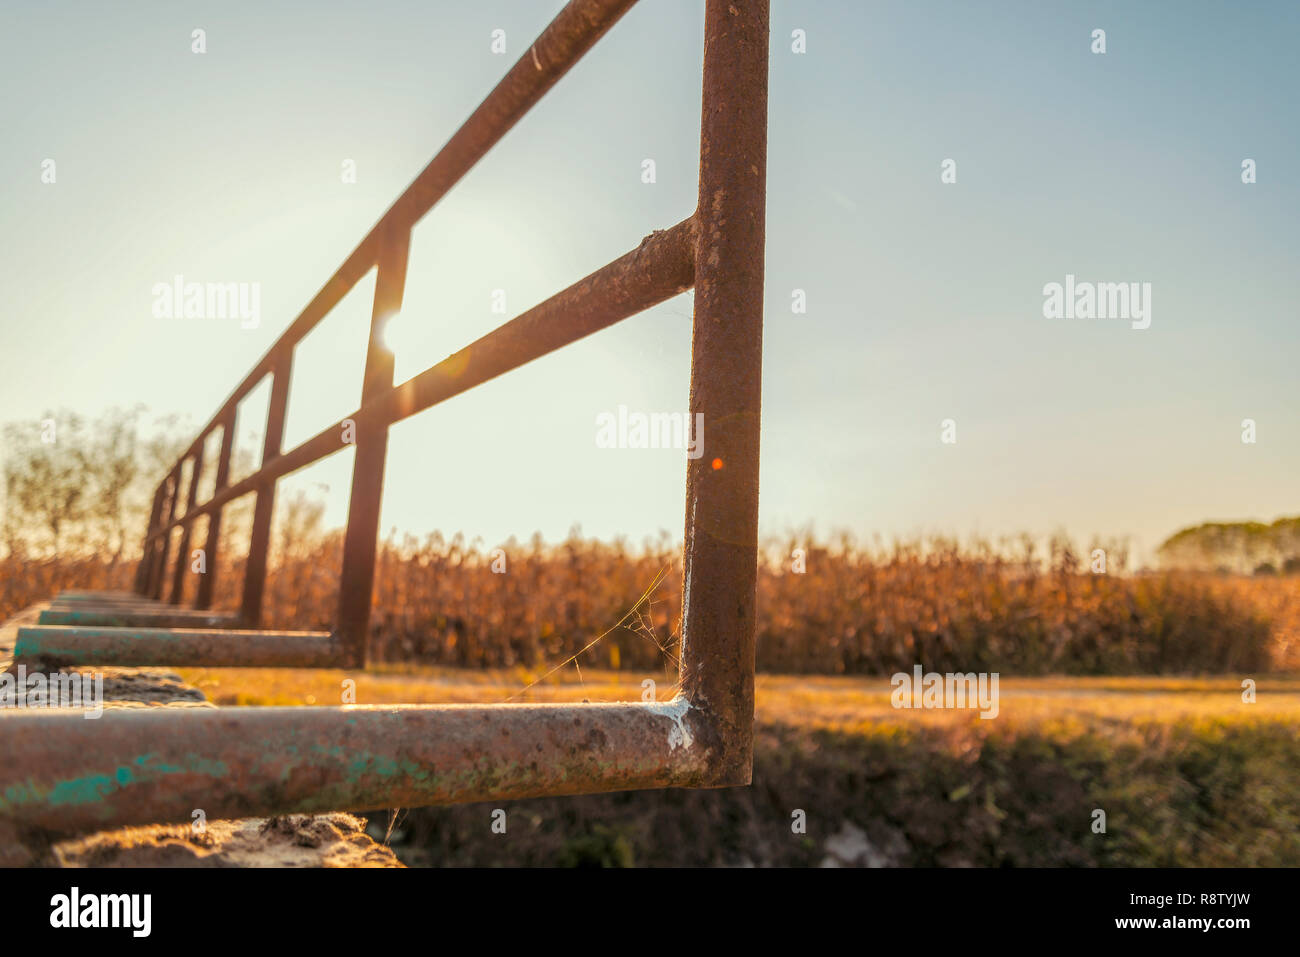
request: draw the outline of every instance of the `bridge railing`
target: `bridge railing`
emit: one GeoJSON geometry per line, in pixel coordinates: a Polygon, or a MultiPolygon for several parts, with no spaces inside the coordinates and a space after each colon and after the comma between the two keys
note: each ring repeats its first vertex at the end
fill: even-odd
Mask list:
{"type": "Polygon", "coordinates": [[[388,429],[392,424],[694,286],[689,412],[707,419],[705,454],[687,461],[680,692],[666,703],[183,709],[125,709],[88,722],[76,714],[7,714],[0,724],[2,811],[15,827],[67,833],[117,824],[189,820],[194,807],[211,817],[403,806],[666,786],[721,786],[748,783],[751,774],[764,248],[769,0],[706,0],[698,202],[693,214],[399,386],[393,385],[393,358],[380,339],[385,321],[401,307],[411,228],[635,2],[631,0],[572,0],[373,228],[223,404],[156,489],[134,596],[67,595],[42,626],[18,629],[14,660],[147,664],[311,664],[355,667],[365,663],[388,429]],[[345,425],[356,446],[336,626],[331,634],[254,632],[260,618],[276,480],[345,447],[345,425]],[[352,415],[287,451],[281,442],[296,345],[372,267],[378,269],[360,404],[352,415]],[[256,500],[238,629],[203,631],[183,622],[208,622],[224,506],[248,493],[256,500]],[[262,462],[255,474],[229,482],[236,405],[268,375],[272,384],[262,462]],[[139,626],[180,602],[195,521],[207,515],[206,560],[192,611],[175,608],[175,629],[139,626]],[[224,430],[213,496],[199,503],[196,492],[205,446],[216,428],[224,430]],[[93,801],[55,800],[77,782],[95,782],[93,801]],[[92,619],[99,625],[132,622],[136,628],[75,627],[92,619]]]}
{"type": "MultiPolygon", "coordinates": [[[[694,283],[698,215],[651,235],[637,248],[394,389],[393,357],[381,338],[385,324],[402,306],[411,229],[475,165],[632,5],[636,0],[586,0],[568,4],[484,101],[383,216],[204,426],[157,487],[135,588],[140,595],[182,605],[196,521],[207,515],[204,561],[192,607],[202,611],[211,607],[220,551],[223,507],[239,496],[254,495],[255,506],[238,618],[246,628],[260,625],[277,479],[355,443],[355,458],[341,573],[336,632],[345,661],[359,665],[365,661],[381,496],[389,426],[469,388],[689,289],[694,283]],[[377,275],[360,404],[356,411],[290,450],[281,448],[296,345],[376,266],[377,275]],[[240,402],[269,376],[271,385],[260,468],[237,483],[229,483],[236,413],[240,402]],[[209,438],[219,429],[223,432],[212,497],[199,504],[197,492],[209,438]],[[179,546],[173,550],[174,530],[180,528],[179,546]]],[[[702,137],[702,174],[706,150],[716,151],[710,166],[722,180],[729,164],[754,178],[752,155],[744,154],[725,130],[719,138],[702,137]]],[[[761,263],[763,190],[756,197],[731,196],[728,208],[743,200],[758,208],[757,254],[761,263]]],[[[705,86],[705,121],[726,87],[721,80],[705,86]]],[[[756,78],[735,77],[724,82],[747,99],[756,78]]]]}

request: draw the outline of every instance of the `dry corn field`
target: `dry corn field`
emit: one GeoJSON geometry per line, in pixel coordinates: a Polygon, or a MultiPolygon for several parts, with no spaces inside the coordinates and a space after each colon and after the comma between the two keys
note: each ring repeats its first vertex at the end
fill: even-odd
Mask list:
{"type": "MultiPolygon", "coordinates": [[[[1300,576],[1247,577],[1184,573],[1091,574],[1067,547],[1043,561],[982,547],[963,548],[951,543],[870,550],[847,541],[819,545],[793,540],[767,543],[759,575],[758,666],[766,672],[799,674],[885,674],[922,664],[938,671],[1000,671],[1011,675],[1200,674],[1300,670],[1300,576]],[[796,548],[802,551],[803,573],[793,571],[796,548]]],[[[667,538],[638,546],[574,538],[559,544],[509,542],[498,551],[435,536],[384,541],[378,558],[372,644],[375,660],[467,668],[506,668],[537,675],[576,656],[576,667],[675,673],[681,589],[679,552],[667,538]]],[[[282,519],[266,597],[265,625],[274,628],[329,629],[335,613],[341,534],[295,531],[282,519]]],[[[8,615],[63,588],[129,588],[131,564],[9,560],[0,561],[0,615],[8,615]]],[[[242,574],[242,556],[222,554],[215,606],[236,611],[242,574]]]]}

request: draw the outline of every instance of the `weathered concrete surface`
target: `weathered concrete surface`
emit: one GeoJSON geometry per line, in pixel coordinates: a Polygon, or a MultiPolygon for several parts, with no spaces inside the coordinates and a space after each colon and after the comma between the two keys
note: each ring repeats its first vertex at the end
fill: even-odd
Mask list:
{"type": "MultiPolygon", "coordinates": [[[[364,819],[341,813],[201,822],[202,828],[190,824],[119,828],[52,843],[37,834],[16,835],[7,822],[0,818],[0,866],[109,867],[402,867],[392,851],[366,835],[364,819]]],[[[80,666],[62,671],[103,675],[104,708],[216,708],[199,689],[189,685],[173,672],[155,668],[99,668],[80,666]]],[[[48,605],[43,603],[27,609],[0,625],[0,671],[9,670],[13,663],[12,653],[17,629],[33,624],[48,605]]],[[[0,709],[0,721],[5,720],[6,709],[0,709]]]]}

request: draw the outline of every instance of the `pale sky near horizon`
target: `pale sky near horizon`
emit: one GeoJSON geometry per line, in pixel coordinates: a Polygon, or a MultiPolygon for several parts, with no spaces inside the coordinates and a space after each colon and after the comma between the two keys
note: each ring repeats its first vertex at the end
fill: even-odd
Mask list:
{"type": "MultiPolygon", "coordinates": [[[[847,2],[775,0],[772,17],[761,530],[893,536],[1048,533],[1131,535],[1141,555],[1186,524],[1300,514],[1300,340],[1295,279],[1300,258],[1300,4],[847,2]],[[1151,283],[1151,328],[1116,320],[1044,319],[1042,287],[1073,273],[1080,281],[1151,283]],[[1243,159],[1256,160],[1258,182],[1242,184],[1243,159]],[[806,290],[807,313],[791,313],[793,289],[806,290]],[[792,30],[806,30],[807,53],[791,52],[792,30]],[[1106,54],[1091,53],[1093,29],[1106,30],[1106,54]],[[957,183],[939,181],[946,158],[956,160],[957,183]],[[957,444],[939,441],[947,418],[956,420],[957,444]],[[1241,442],[1244,418],[1256,421],[1257,443],[1241,442]]],[[[0,322],[0,420],[33,419],[61,407],[91,416],[137,402],[200,426],[563,4],[559,0],[373,3],[6,3],[0,10],[0,322]],[[179,274],[192,281],[260,283],[262,322],[154,318],[152,287],[179,274]],[[506,31],[507,55],[490,52],[492,30],[506,31]],[[206,30],[207,53],[190,52],[193,29],[206,30]],[[56,160],[56,183],[42,183],[43,160],[56,160]],[[340,181],[346,159],[356,161],[356,184],[340,181]]],[[[642,0],[415,230],[404,310],[391,331],[400,382],[691,213],[696,201],[703,5],[685,0],[642,0]],[[491,313],[492,289],[506,290],[507,315],[491,313]],[[656,183],[640,181],[645,158],[655,159],[656,183]]],[[[382,529],[559,539],[575,524],[594,537],[682,535],[685,452],[596,447],[596,415],[617,410],[686,411],[691,299],[684,295],[395,426],[390,444],[382,529]]],[[[364,280],[297,350],[286,449],[356,409],[373,279],[364,280]]],[[[351,466],[347,452],[290,478],[325,494],[331,524],[342,524],[351,466]]],[[[266,395],[239,420],[241,443],[260,429],[266,395]]]]}

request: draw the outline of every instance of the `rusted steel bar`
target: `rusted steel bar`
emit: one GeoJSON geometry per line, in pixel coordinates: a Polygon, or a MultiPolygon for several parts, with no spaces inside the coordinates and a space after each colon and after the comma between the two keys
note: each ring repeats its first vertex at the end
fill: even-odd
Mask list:
{"type": "Polygon", "coordinates": [[[140,561],[137,565],[134,582],[133,592],[143,598],[148,588],[149,571],[153,564],[155,547],[150,538],[155,528],[160,524],[163,495],[163,486],[161,483],[155,491],[140,561]]]}
{"type": "MultiPolygon", "coordinates": [[[[85,614],[118,613],[130,614],[145,613],[192,614],[189,610],[176,608],[166,603],[143,602],[135,603],[112,601],[97,602],[85,601],[59,601],[49,603],[47,610],[52,613],[72,613],[85,614]]],[[[208,614],[206,611],[198,614],[208,614]]]]}
{"type": "Polygon", "coordinates": [[[141,599],[78,599],[56,598],[48,604],[51,610],[115,610],[119,609],[132,610],[149,610],[179,612],[185,611],[163,602],[141,599]]]}
{"type": "Polygon", "coordinates": [[[754,692],[759,452],[764,260],[768,40],[768,0],[706,0],[697,253],[689,410],[705,417],[705,454],[688,462],[684,552],[683,693],[707,714],[719,738],[721,752],[712,785],[742,785],[751,782],[754,692]]]}
{"type": "Polygon", "coordinates": [[[367,810],[701,784],[715,758],[693,712],[681,700],[662,704],[565,704],[231,708],[211,709],[109,709],[97,720],[85,720],[79,711],[12,712],[0,719],[0,818],[24,833],[73,834],[115,826],[190,821],[198,808],[211,820],[341,810],[367,810]]]}
{"type": "Polygon", "coordinates": [[[135,604],[164,604],[152,599],[138,595],[133,592],[105,592],[101,593],[85,592],[63,592],[53,598],[53,602],[83,603],[109,603],[113,602],[135,604]]]}
{"type": "Polygon", "coordinates": [[[151,602],[132,605],[128,602],[72,602],[52,601],[42,614],[62,614],[95,615],[120,613],[124,615],[145,614],[160,614],[164,612],[180,611],[163,602],[155,603],[151,602]]]}
{"type": "Polygon", "coordinates": [[[159,533],[164,523],[167,479],[165,476],[155,493],[155,499],[158,505],[157,512],[151,519],[144,543],[144,552],[141,561],[143,567],[138,570],[142,580],[141,598],[152,600],[154,575],[158,560],[158,553],[161,547],[161,537],[159,533]]]}
{"type": "MultiPolygon", "coordinates": [[[[204,546],[205,569],[199,580],[194,608],[201,610],[210,609],[217,571],[223,509],[217,507],[209,513],[207,534],[204,546]]],[[[222,422],[223,433],[214,488],[214,494],[228,486],[235,431],[235,414],[233,410],[222,422]]]]}
{"type": "MultiPolygon", "coordinates": [[[[59,615],[67,614],[78,615],[123,614],[133,615],[140,614],[169,614],[173,615],[192,614],[188,610],[176,608],[165,603],[135,605],[126,603],[55,602],[50,604],[42,614],[59,615]]],[[[205,611],[198,614],[210,614],[205,611]]],[[[52,621],[44,623],[61,623],[52,621]]]]}
{"type": "Polygon", "coordinates": [[[159,513],[159,518],[146,542],[151,545],[150,562],[145,575],[146,587],[143,597],[155,601],[157,597],[155,588],[158,578],[158,568],[162,560],[161,553],[165,536],[162,531],[167,525],[167,509],[170,485],[170,474],[165,476],[160,486],[162,493],[162,506],[159,513]]]}
{"type": "MultiPolygon", "coordinates": [[[[635,249],[508,322],[348,416],[359,429],[395,423],[571,343],[610,326],[689,289],[693,283],[695,250],[694,216],[664,230],[656,230],[635,249]]],[[[278,458],[265,463],[257,474],[227,488],[180,520],[189,521],[255,489],[263,477],[278,478],[342,449],[342,419],[278,458]]],[[[159,529],[154,536],[161,537],[167,529],[159,529]]]]}
{"type": "Polygon", "coordinates": [[[171,530],[176,519],[177,503],[179,497],[180,471],[178,464],[169,477],[168,493],[167,517],[156,562],[152,576],[149,597],[157,600],[162,598],[162,591],[168,562],[171,543],[171,530]]]}
{"type": "Polygon", "coordinates": [[[270,632],[179,628],[38,626],[20,627],[15,637],[14,663],[46,668],[77,664],[108,666],[283,667],[340,667],[341,659],[337,642],[327,632],[270,632]]]}
{"type": "MultiPolygon", "coordinates": [[[[256,501],[243,587],[240,618],[249,627],[256,627],[260,620],[269,553],[271,526],[273,516],[276,480],[257,472],[256,501]]],[[[292,352],[284,352],[277,359],[277,364],[272,373],[272,384],[262,458],[263,464],[281,454],[292,362],[292,352]]]]}
{"type": "Polygon", "coordinates": [[[233,628],[239,625],[239,616],[174,609],[159,611],[148,609],[119,608],[69,609],[57,609],[52,607],[40,613],[37,624],[43,625],[172,628],[233,628]]]}
{"type": "Polygon", "coordinates": [[[571,0],[387,211],[304,310],[226,400],[181,459],[193,453],[201,440],[275,365],[279,358],[301,340],[377,262],[383,237],[393,232],[407,232],[523,117],[634,4],[637,0],[571,0]]]}
{"type": "MultiPolygon", "coordinates": [[[[389,425],[384,422],[358,426],[355,433],[356,447],[340,580],[336,629],[349,667],[365,667],[371,604],[389,425]]],[[[386,238],[378,266],[361,399],[362,406],[393,387],[394,357],[383,342],[384,327],[401,310],[409,253],[410,231],[400,231],[386,238]]]]}
{"type": "Polygon", "coordinates": [[[135,597],[132,592],[123,590],[97,590],[67,589],[57,593],[56,597],[61,598],[65,597],[82,598],[96,598],[135,597]]]}
{"type": "MultiPolygon", "coordinates": [[[[175,569],[173,576],[169,603],[174,606],[183,603],[185,573],[190,563],[190,547],[193,523],[186,523],[182,529],[175,569]]],[[[186,514],[196,506],[198,486],[203,463],[204,446],[202,442],[193,458],[186,495],[186,514]]]]}

